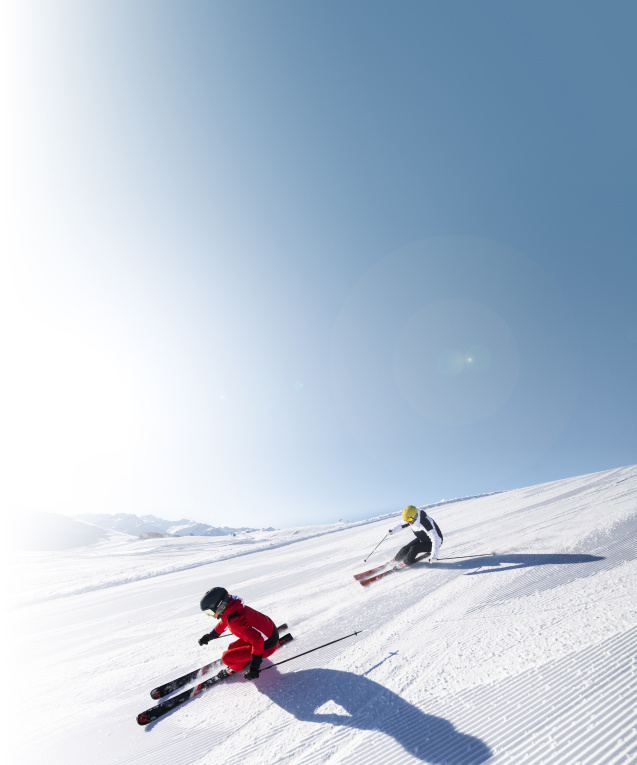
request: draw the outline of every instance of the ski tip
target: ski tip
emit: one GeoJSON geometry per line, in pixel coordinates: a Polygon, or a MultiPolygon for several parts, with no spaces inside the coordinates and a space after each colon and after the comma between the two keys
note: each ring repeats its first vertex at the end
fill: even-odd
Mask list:
{"type": "Polygon", "coordinates": [[[145,713],[141,713],[137,715],[137,723],[142,726],[147,725],[150,721],[150,720],[149,716],[145,713]]]}
{"type": "Polygon", "coordinates": [[[282,623],[277,629],[280,631],[282,631],[288,629],[288,625],[286,623],[282,623]]]}
{"type": "Polygon", "coordinates": [[[151,698],[155,699],[156,700],[160,698],[161,698],[161,692],[159,688],[154,688],[156,689],[151,690],[150,694],[151,698]]]}

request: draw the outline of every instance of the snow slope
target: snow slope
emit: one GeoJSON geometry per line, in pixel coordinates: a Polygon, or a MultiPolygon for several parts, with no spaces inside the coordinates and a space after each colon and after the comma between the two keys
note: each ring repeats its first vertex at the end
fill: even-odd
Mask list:
{"type": "Polygon", "coordinates": [[[224,763],[628,763],[637,761],[637,726],[635,721],[637,625],[636,595],[637,465],[532,487],[440,505],[430,511],[446,535],[441,557],[497,551],[494,557],[422,563],[363,589],[351,575],[387,558],[412,537],[410,530],[385,541],[366,565],[364,559],[394,523],[386,518],[362,523],[255,533],[250,539],[194,538],[140,541],[113,537],[82,550],[21,554],[8,563],[16,606],[8,614],[11,627],[13,760],[22,763],[125,763],[172,765],[224,763]],[[149,689],[220,655],[218,641],[202,649],[196,640],[215,623],[198,610],[199,597],[213,585],[222,585],[279,622],[287,621],[296,639],[273,656],[279,661],[355,631],[361,634],[267,671],[254,684],[235,677],[143,729],[135,723],[136,714],[152,705],[149,689]]]}

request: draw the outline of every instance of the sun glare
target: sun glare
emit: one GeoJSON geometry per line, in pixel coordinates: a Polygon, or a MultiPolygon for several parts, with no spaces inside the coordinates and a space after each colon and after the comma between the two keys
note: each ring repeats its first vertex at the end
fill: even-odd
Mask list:
{"type": "Polygon", "coordinates": [[[11,372],[2,380],[3,424],[3,466],[7,471],[3,488],[12,503],[59,509],[72,502],[78,479],[80,483],[84,467],[102,459],[111,464],[113,455],[126,455],[136,437],[136,414],[132,399],[121,376],[107,359],[79,338],[46,325],[23,314],[14,313],[3,343],[2,354],[3,366],[11,372]]]}

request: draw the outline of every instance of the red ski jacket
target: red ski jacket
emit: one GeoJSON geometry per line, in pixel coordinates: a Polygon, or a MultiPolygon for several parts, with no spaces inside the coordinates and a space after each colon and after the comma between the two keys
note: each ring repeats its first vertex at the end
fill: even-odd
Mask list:
{"type": "Polygon", "coordinates": [[[232,634],[250,644],[252,648],[251,653],[255,655],[262,655],[264,651],[264,643],[272,634],[275,628],[274,622],[267,616],[243,604],[242,600],[232,595],[220,620],[213,630],[220,635],[228,628],[232,634]]]}

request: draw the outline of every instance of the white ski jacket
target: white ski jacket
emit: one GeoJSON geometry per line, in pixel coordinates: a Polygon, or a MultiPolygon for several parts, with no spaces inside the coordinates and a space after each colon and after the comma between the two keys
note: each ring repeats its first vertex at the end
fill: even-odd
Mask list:
{"type": "Polygon", "coordinates": [[[410,527],[418,539],[425,541],[426,536],[431,542],[431,551],[430,560],[437,559],[439,550],[443,540],[442,532],[436,523],[424,510],[420,510],[418,516],[414,522],[405,524],[399,524],[391,529],[391,533],[396,533],[404,528],[410,527]]]}

